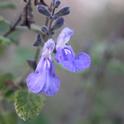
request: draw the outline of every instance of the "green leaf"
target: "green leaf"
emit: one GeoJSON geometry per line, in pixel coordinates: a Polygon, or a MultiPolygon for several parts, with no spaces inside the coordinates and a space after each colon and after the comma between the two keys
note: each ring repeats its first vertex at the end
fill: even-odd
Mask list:
{"type": "Polygon", "coordinates": [[[14,3],[10,2],[0,2],[0,9],[15,9],[16,7],[16,5],[14,3]]]}
{"type": "Polygon", "coordinates": [[[16,112],[20,118],[24,120],[24,121],[35,118],[37,116],[40,114],[42,107],[43,109],[44,104],[44,100],[45,100],[43,96],[30,93],[26,90],[20,90],[16,92],[15,97],[15,104],[14,102],[16,112]]]}
{"type": "Polygon", "coordinates": [[[48,117],[44,116],[42,113],[34,119],[26,121],[24,121],[20,119],[18,124],[50,124],[50,123],[47,118],[48,117]]]}

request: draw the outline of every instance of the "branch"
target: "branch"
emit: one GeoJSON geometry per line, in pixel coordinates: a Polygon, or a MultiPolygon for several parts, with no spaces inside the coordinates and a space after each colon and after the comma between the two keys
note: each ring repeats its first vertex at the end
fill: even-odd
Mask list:
{"type": "Polygon", "coordinates": [[[20,15],[17,20],[13,25],[12,27],[11,24],[8,23],[10,22],[6,21],[5,22],[10,25],[10,28],[3,36],[6,37],[10,34],[15,31],[16,27],[19,23],[21,20],[21,15],[20,15]]]}
{"type": "MultiPolygon", "coordinates": [[[[26,26],[20,26],[16,25],[19,23],[17,21],[10,29],[10,30],[6,32],[3,36],[7,37],[8,35],[17,30],[30,30],[37,32],[40,32],[41,30],[41,26],[35,24],[31,24],[30,27],[30,29],[26,26]]],[[[5,24],[6,23],[11,26],[11,23],[7,20],[5,20],[5,24]]],[[[18,20],[19,22],[19,19],[18,20]]]]}
{"type": "MultiPolygon", "coordinates": [[[[30,28],[33,21],[32,8],[31,4],[31,0],[27,1],[29,2],[26,1],[24,1],[28,3],[24,6],[23,10],[15,22],[11,27],[11,24],[7,21],[5,21],[6,23],[10,25],[10,29],[2,36],[6,37],[16,30],[18,27],[19,29],[18,24],[22,21],[23,21],[22,24],[22,25],[27,27],[30,28]]],[[[34,28],[37,26],[33,26],[34,28]]]]}

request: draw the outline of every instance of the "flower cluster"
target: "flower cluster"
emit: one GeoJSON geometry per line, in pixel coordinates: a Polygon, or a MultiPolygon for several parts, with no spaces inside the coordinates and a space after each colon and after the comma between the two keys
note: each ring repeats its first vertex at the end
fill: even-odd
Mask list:
{"type": "Polygon", "coordinates": [[[89,68],[91,63],[91,59],[89,55],[86,53],[82,52],[78,54],[75,54],[75,53],[69,42],[74,33],[71,29],[67,27],[62,30],[56,40],[50,39],[55,32],[55,30],[59,29],[64,23],[64,19],[63,16],[67,16],[70,12],[69,7],[64,7],[57,11],[58,12],[54,11],[58,8],[62,1],[58,0],[52,0],[50,7],[43,1],[39,4],[37,5],[37,9],[39,13],[45,16],[46,16],[46,21],[45,25],[41,27],[41,32],[37,34],[36,40],[34,44],[35,47],[43,46],[43,48],[40,54],[41,55],[38,63],[36,65],[36,61],[30,61],[30,65],[32,65],[34,72],[31,73],[27,76],[26,81],[29,91],[30,91],[36,94],[42,93],[48,96],[52,96],[56,94],[58,92],[60,85],[60,80],[57,76],[55,71],[54,62],[55,61],[65,69],[69,71],[74,73],[83,71],[88,68],[89,68]]]}
{"type": "Polygon", "coordinates": [[[42,93],[48,96],[52,96],[56,94],[58,92],[60,85],[60,81],[58,77],[56,76],[54,64],[51,54],[53,53],[54,49],[56,49],[55,58],[56,62],[62,66],[62,67],[71,72],[80,72],[90,67],[91,61],[90,56],[86,53],[82,52],[76,55],[74,52],[73,48],[69,45],[68,41],[69,42],[73,34],[73,31],[70,29],[66,27],[61,32],[58,37],[55,46],[55,42],[53,39],[49,39],[44,45],[43,49],[42,50],[41,56],[37,66],[34,72],[29,74],[26,80],[29,91],[30,91],[37,94],[38,93],[42,93]]]}

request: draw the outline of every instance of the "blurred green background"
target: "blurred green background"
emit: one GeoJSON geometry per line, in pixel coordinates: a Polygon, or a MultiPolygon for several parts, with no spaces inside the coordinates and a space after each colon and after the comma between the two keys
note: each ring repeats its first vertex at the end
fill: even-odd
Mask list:
{"type": "MultiPolygon", "coordinates": [[[[29,70],[29,66],[26,62],[27,59],[33,58],[36,50],[32,45],[35,39],[35,32],[28,30],[18,30],[10,35],[8,39],[3,39],[2,35],[9,29],[9,25],[6,24],[4,19],[9,20],[12,24],[18,16],[24,6],[23,0],[0,0],[0,124],[124,124],[124,57],[124,1],[122,0],[66,0],[62,0],[63,5],[68,5],[71,9],[71,14],[65,18],[65,25],[75,30],[75,34],[72,39],[71,43],[74,48],[76,52],[84,51],[90,54],[92,58],[92,66],[88,70],[84,72],[79,74],[75,74],[68,72],[57,65],[56,66],[57,74],[61,80],[61,88],[59,92],[56,96],[52,97],[47,97],[43,108],[40,115],[32,120],[24,121],[19,118],[16,113],[14,107],[13,102],[10,98],[14,95],[4,87],[2,86],[5,79],[9,79],[14,78],[15,83],[29,70]],[[3,98],[3,93],[6,97],[10,97],[7,99],[3,98]]],[[[41,25],[44,24],[44,16],[40,15],[34,8],[34,18],[37,24],[41,25]]],[[[51,0],[47,0],[48,4],[51,0]]]]}

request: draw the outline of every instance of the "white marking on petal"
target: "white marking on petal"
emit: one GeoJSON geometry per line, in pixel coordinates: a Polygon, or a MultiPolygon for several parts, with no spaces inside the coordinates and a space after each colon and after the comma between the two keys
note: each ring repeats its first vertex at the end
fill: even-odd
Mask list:
{"type": "Polygon", "coordinates": [[[64,49],[66,55],[71,54],[71,51],[68,49],[64,49]]]}

